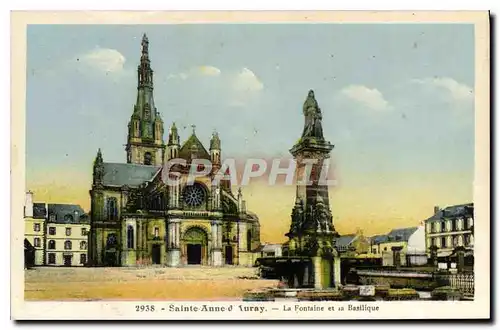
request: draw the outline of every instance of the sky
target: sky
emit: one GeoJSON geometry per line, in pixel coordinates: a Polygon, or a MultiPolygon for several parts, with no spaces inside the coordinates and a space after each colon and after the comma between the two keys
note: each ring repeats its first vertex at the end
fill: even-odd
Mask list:
{"type": "MultiPolygon", "coordinates": [[[[192,131],[191,125],[196,125],[196,134],[207,147],[212,131],[217,130],[221,139],[223,157],[289,157],[289,150],[300,136],[304,123],[301,106],[312,88],[323,114],[323,128],[326,139],[336,146],[331,153],[338,185],[330,189],[330,200],[336,228],[342,235],[361,229],[367,235],[385,233],[394,228],[414,226],[432,214],[434,205],[443,206],[471,202],[474,166],[474,27],[466,24],[380,24],[209,24],[171,25],[29,25],[27,33],[27,188],[35,193],[35,200],[56,203],[76,203],[88,210],[93,160],[99,147],[106,162],[125,162],[127,127],[135,102],[142,33],[148,34],[151,65],[154,72],[155,104],[165,123],[165,137],[172,122],[176,122],[182,142],[192,131]]],[[[255,182],[242,190],[249,209],[260,217],[262,241],[284,242],[295,197],[294,187],[268,185],[263,182],[255,182]]]]}

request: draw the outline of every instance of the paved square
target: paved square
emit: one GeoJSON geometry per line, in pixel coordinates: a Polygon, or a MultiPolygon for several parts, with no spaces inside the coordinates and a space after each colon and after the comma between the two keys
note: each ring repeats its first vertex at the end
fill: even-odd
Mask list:
{"type": "Polygon", "coordinates": [[[257,268],[229,267],[213,268],[199,267],[170,268],[166,267],[142,268],[61,268],[42,267],[25,271],[25,300],[209,300],[239,300],[247,290],[277,286],[278,281],[260,279],[256,276],[257,268]]]}

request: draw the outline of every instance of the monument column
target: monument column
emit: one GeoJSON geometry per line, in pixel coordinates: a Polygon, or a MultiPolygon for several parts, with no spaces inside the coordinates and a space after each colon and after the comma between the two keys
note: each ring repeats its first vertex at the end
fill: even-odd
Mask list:
{"type": "Polygon", "coordinates": [[[311,267],[302,271],[308,276],[312,275],[312,281],[316,289],[328,288],[340,284],[340,258],[332,243],[337,235],[333,222],[329,199],[329,185],[334,183],[334,180],[329,180],[329,163],[330,153],[335,146],[324,138],[322,123],[323,115],[318,103],[315,98],[314,92],[310,90],[303,105],[304,127],[301,137],[289,151],[296,161],[296,176],[297,180],[295,205],[292,210],[291,222],[289,232],[285,235],[289,237],[288,245],[288,255],[305,257],[311,261],[310,266],[306,263],[301,267],[311,267]]]}

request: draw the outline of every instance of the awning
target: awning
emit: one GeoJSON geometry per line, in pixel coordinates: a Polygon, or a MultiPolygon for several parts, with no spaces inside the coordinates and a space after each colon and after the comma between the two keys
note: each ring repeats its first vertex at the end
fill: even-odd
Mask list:
{"type": "Polygon", "coordinates": [[[437,257],[447,257],[451,255],[452,251],[448,251],[444,252],[438,252],[437,257]]]}

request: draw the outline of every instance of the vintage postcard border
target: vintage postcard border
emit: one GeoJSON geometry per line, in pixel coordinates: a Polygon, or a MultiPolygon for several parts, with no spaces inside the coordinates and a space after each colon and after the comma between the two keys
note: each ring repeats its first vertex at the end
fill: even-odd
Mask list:
{"type": "Polygon", "coordinates": [[[12,184],[11,199],[11,279],[12,318],[18,319],[156,319],[160,320],[219,319],[395,319],[469,319],[490,317],[490,138],[489,130],[490,124],[490,77],[489,12],[396,12],[349,12],[345,11],[301,12],[120,12],[73,12],[13,12],[11,18],[11,82],[12,86],[11,117],[11,180],[12,184]],[[476,260],[476,297],[472,302],[378,302],[379,311],[374,312],[327,312],[328,306],[346,306],[350,302],[299,303],[304,306],[324,306],[324,312],[282,313],[283,305],[292,306],[298,303],[250,303],[257,306],[265,306],[266,312],[242,312],[239,308],[240,302],[153,302],[157,307],[157,313],[136,313],[134,306],[148,302],[24,302],[23,254],[20,248],[23,237],[23,202],[25,186],[26,48],[26,30],[28,24],[149,24],[216,23],[222,22],[317,23],[467,23],[475,24],[475,92],[475,171],[474,194],[476,228],[475,253],[479,256],[476,260]],[[230,312],[167,312],[170,304],[189,306],[211,305],[232,308],[230,312]]]}

